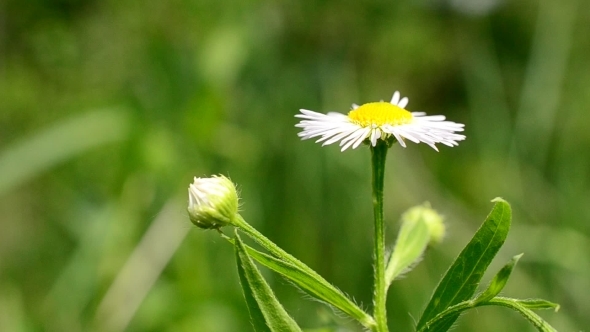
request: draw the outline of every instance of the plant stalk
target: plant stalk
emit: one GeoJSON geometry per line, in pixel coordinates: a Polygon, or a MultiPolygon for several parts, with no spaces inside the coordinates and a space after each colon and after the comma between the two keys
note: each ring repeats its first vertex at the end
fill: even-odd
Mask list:
{"type": "Polygon", "coordinates": [[[372,165],[372,181],[373,199],[374,221],[374,297],[373,301],[374,305],[374,316],[377,326],[377,331],[382,332],[387,332],[386,297],[385,262],[385,238],[383,212],[383,193],[385,164],[388,147],[386,142],[379,140],[375,146],[371,147],[372,165]]]}

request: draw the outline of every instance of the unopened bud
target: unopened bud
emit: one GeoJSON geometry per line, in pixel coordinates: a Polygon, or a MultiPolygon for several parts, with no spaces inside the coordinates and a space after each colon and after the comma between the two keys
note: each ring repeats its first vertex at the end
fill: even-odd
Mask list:
{"type": "Polygon", "coordinates": [[[188,210],[189,217],[192,223],[201,228],[205,229],[218,228],[232,223],[238,212],[238,195],[235,185],[226,177],[222,175],[215,176],[208,178],[194,178],[194,182],[188,188],[189,197],[188,210]]]}
{"type": "Polygon", "coordinates": [[[414,207],[408,210],[402,217],[403,221],[410,222],[423,222],[427,225],[430,235],[430,245],[441,243],[445,235],[445,231],[444,218],[433,209],[431,208],[429,203],[426,202],[422,205],[414,207]]]}

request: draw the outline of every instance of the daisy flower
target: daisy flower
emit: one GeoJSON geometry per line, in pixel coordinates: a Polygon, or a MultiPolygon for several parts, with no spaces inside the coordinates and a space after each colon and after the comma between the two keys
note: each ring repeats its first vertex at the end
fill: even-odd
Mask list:
{"type": "Polygon", "coordinates": [[[323,142],[322,146],[340,142],[341,152],[351,147],[355,150],[363,141],[367,141],[374,147],[379,139],[386,140],[392,136],[399,142],[402,147],[406,147],[405,139],[416,143],[424,142],[438,152],[435,144],[440,143],[451,147],[458,145],[458,141],[464,140],[466,136],[455,133],[463,131],[464,124],[444,120],[446,116],[440,115],[427,116],[424,112],[411,112],[405,109],[409,101],[407,97],[401,98],[400,93],[396,90],[390,102],[373,102],[364,104],[360,106],[353,104],[352,109],[347,115],[335,112],[324,114],[300,108],[301,113],[294,116],[303,119],[295,126],[304,129],[297,135],[305,140],[311,138],[320,137],[316,142],[323,142]]]}

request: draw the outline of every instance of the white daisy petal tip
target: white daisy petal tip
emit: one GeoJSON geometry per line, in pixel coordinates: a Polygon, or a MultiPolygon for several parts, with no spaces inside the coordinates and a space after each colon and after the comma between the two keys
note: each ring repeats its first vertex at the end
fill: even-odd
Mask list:
{"type": "Polygon", "coordinates": [[[429,116],[422,112],[411,112],[405,109],[409,102],[408,97],[402,97],[399,91],[395,91],[390,102],[373,102],[360,105],[352,104],[352,110],[345,114],[333,112],[324,114],[309,110],[303,109],[295,117],[303,119],[295,126],[303,129],[298,135],[303,139],[319,137],[316,142],[320,143],[324,146],[339,142],[342,152],[350,148],[355,149],[360,146],[363,141],[374,147],[380,139],[389,143],[395,139],[402,147],[406,147],[405,140],[417,143],[424,143],[438,151],[436,144],[440,143],[447,146],[457,146],[459,141],[465,140],[466,136],[456,133],[464,130],[464,124],[447,121],[444,115],[437,115],[429,116]]]}
{"type": "Polygon", "coordinates": [[[406,97],[402,98],[397,104],[400,108],[404,108],[408,105],[409,101],[410,100],[406,97]]]}
{"type": "Polygon", "coordinates": [[[396,103],[398,103],[400,99],[400,95],[399,91],[395,91],[393,95],[391,100],[391,104],[396,105],[398,104],[396,103]]]}

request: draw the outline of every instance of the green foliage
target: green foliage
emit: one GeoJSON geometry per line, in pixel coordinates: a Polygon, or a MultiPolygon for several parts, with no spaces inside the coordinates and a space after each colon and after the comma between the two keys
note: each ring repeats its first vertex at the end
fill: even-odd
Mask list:
{"type": "MultiPolygon", "coordinates": [[[[470,299],[475,292],[484,273],[494,257],[504,242],[509,230],[512,216],[510,205],[502,199],[496,198],[494,207],[482,225],[459,255],[441,280],[433,294],[417,325],[417,330],[429,329],[428,322],[446,309],[463,301],[470,299]]],[[[444,323],[439,323],[442,332],[451,327],[460,314],[445,317],[444,323]]]]}
{"type": "MultiPolygon", "coordinates": [[[[487,301],[479,301],[473,300],[467,301],[463,301],[446,309],[438,314],[432,319],[422,328],[418,330],[420,332],[425,331],[444,332],[449,330],[449,322],[462,313],[467,310],[483,306],[503,306],[514,310],[521,314],[526,319],[540,332],[557,332],[554,328],[529,308],[522,304],[522,300],[500,297],[495,297],[487,301]]],[[[559,307],[558,305],[544,300],[543,308],[554,308],[559,307]]],[[[534,309],[541,309],[539,306],[534,309]]]]}
{"type": "Polygon", "coordinates": [[[443,332],[448,331],[462,312],[480,306],[494,305],[508,307],[520,313],[541,332],[552,332],[557,331],[539,316],[531,310],[535,309],[559,308],[559,306],[548,301],[540,300],[522,300],[500,297],[496,297],[503,289],[522,254],[514,256],[494,277],[486,289],[473,299],[469,299],[477,287],[482,275],[504,241],[510,226],[511,216],[511,207],[503,200],[498,198],[493,201],[497,202],[492,211],[482,226],[465,248],[459,255],[437,288],[417,327],[417,331],[443,332]],[[467,282],[473,283],[468,287],[464,287],[467,282]],[[461,260],[472,260],[462,264],[461,260]]]}
{"type": "Polygon", "coordinates": [[[311,272],[307,269],[303,269],[287,261],[275,258],[260,252],[250,247],[245,246],[247,252],[249,256],[266,267],[278,273],[317,299],[330,305],[340,310],[370,329],[374,324],[373,319],[350,299],[338,289],[326,281],[315,272],[311,272]]]}
{"type": "Polygon", "coordinates": [[[524,254],[520,254],[515,256],[497,273],[488,286],[484,292],[483,292],[475,298],[475,304],[487,302],[498,295],[502,290],[505,286],[511,274],[513,269],[517,263],[520,258],[524,254]]]}
{"type": "Polygon", "coordinates": [[[559,309],[561,307],[557,304],[546,300],[540,299],[518,299],[514,301],[524,307],[532,310],[547,309],[554,309],[556,313],[559,309]]]}
{"type": "MultiPolygon", "coordinates": [[[[390,290],[389,319],[399,331],[412,329],[441,274],[477,229],[477,214],[488,209],[488,199],[500,195],[513,205],[515,222],[499,260],[521,252],[526,252],[505,291],[552,299],[565,305],[558,318],[548,310],[543,317],[561,331],[578,331],[590,326],[590,209],[588,193],[590,186],[590,121],[589,2],[580,0],[548,1],[497,1],[479,12],[459,6],[483,3],[479,1],[403,2],[359,1],[149,1],[35,1],[5,0],[0,6],[0,250],[0,331],[107,331],[175,331],[231,332],[251,329],[235,271],[234,252],[210,232],[195,231],[186,224],[186,190],[193,177],[222,172],[237,183],[245,199],[240,212],[260,231],[339,287],[363,308],[371,308],[370,195],[367,151],[346,151],[297,142],[294,115],[299,108],[346,112],[352,104],[385,98],[398,88],[408,95],[415,111],[423,111],[465,123],[468,139],[460,149],[441,148],[440,154],[421,144],[410,150],[395,145],[389,155],[384,200],[387,230],[397,232],[399,212],[427,199],[448,218],[446,241],[432,250],[409,277],[394,283],[390,290]]],[[[482,310],[476,315],[465,315],[453,332],[529,331],[530,326],[518,316],[482,310]]],[[[303,327],[322,325],[316,314],[323,304],[301,301],[301,294],[281,282],[268,282],[303,327]]]]}
{"type": "MultiPolygon", "coordinates": [[[[513,299],[497,297],[485,303],[485,305],[491,305],[504,306],[514,310],[518,312],[523,316],[540,332],[556,332],[556,330],[544,320],[529,308],[521,304],[519,300],[513,299]]],[[[548,302],[545,303],[546,307],[556,307],[559,305],[548,302]]]]}
{"type": "Polygon", "coordinates": [[[287,313],[279,302],[270,288],[250,258],[236,230],[235,243],[236,257],[240,281],[255,331],[283,332],[296,332],[301,330],[295,322],[287,313]]]}
{"type": "MultiPolygon", "coordinates": [[[[508,307],[518,312],[541,332],[556,332],[554,328],[531,310],[535,309],[560,308],[556,304],[542,300],[524,300],[496,297],[504,288],[513,270],[522,254],[514,256],[495,276],[483,292],[472,298],[485,271],[506,239],[511,223],[511,209],[509,204],[502,199],[496,197],[494,207],[480,228],[458,256],[447,272],[442,278],[416,328],[418,332],[444,332],[449,330],[459,316],[465,311],[476,307],[492,305],[508,307]]],[[[316,298],[333,305],[360,322],[372,331],[388,332],[388,327],[376,324],[377,311],[373,311],[375,320],[368,324],[366,320],[367,314],[355,305],[343,294],[308,267],[285,252],[249,225],[242,218],[238,216],[238,226],[277,258],[269,256],[243,244],[237,235],[235,239],[229,239],[236,247],[236,252],[244,255],[251,264],[250,257],[290,280],[316,298]]],[[[425,215],[432,212],[429,207],[422,206],[411,209],[404,216],[404,221],[392,257],[397,257],[389,261],[407,268],[414,263],[422,254],[430,237],[425,215]]],[[[270,325],[266,312],[260,308],[266,306],[273,310],[284,311],[253,264],[246,268],[242,268],[244,257],[237,255],[240,278],[252,319],[257,330],[264,330],[270,325]],[[257,290],[252,288],[252,283],[262,285],[260,297],[257,290]],[[249,270],[253,278],[247,278],[249,270]]],[[[391,281],[396,274],[389,272],[386,280],[391,281]]],[[[390,270],[398,273],[404,269],[392,268],[390,270]]],[[[440,217],[435,214],[431,216],[440,221],[440,217]]]]}

